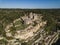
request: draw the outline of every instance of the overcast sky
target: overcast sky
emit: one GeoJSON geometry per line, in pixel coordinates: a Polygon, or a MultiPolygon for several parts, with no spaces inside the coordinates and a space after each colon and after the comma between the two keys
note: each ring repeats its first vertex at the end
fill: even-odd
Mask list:
{"type": "Polygon", "coordinates": [[[0,8],[60,8],[60,0],[0,0],[0,8]]]}

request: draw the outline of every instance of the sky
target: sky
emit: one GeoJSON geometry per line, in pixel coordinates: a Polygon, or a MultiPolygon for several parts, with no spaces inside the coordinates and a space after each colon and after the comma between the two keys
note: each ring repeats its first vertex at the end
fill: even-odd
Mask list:
{"type": "Polygon", "coordinates": [[[38,8],[60,8],[60,0],[0,0],[0,8],[35,8],[33,9],[38,8]]]}

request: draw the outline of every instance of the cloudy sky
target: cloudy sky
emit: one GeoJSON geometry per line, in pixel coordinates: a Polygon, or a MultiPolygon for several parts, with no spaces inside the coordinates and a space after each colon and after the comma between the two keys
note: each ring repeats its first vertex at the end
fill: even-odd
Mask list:
{"type": "Polygon", "coordinates": [[[0,8],[60,8],[60,0],[0,0],[0,8]]]}

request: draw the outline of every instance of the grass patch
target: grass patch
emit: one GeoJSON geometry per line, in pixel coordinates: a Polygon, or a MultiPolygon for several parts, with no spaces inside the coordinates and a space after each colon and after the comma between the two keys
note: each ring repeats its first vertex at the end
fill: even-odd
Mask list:
{"type": "Polygon", "coordinates": [[[21,24],[21,23],[20,19],[19,21],[17,21],[13,24],[15,25],[17,25],[21,24]]]}

